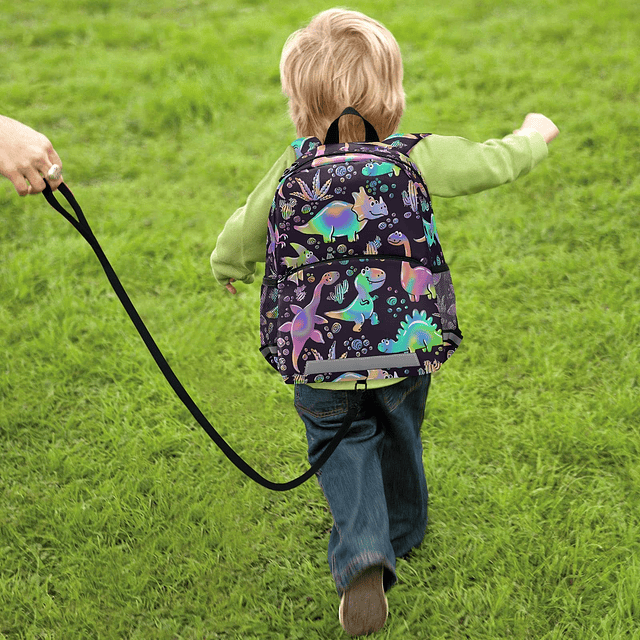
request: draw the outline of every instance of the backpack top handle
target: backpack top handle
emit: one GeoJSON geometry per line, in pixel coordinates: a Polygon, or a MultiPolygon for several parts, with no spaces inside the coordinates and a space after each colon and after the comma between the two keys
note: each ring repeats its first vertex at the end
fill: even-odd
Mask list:
{"type": "Polygon", "coordinates": [[[342,116],[347,115],[355,115],[359,117],[363,120],[365,128],[366,136],[365,142],[379,142],[379,137],[373,125],[366,120],[357,110],[351,107],[347,107],[333,122],[330,126],[327,132],[324,144],[335,144],[339,143],[339,121],[342,116]]]}

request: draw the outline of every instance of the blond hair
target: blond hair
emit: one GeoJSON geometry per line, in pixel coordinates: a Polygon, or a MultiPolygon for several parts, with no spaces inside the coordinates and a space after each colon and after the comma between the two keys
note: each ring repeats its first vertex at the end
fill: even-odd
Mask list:
{"type": "MultiPolygon", "coordinates": [[[[405,95],[402,84],[403,70],[400,49],[393,35],[379,22],[359,12],[331,8],[315,16],[307,26],[293,33],[287,40],[283,48],[280,65],[282,89],[289,99],[289,112],[299,136],[315,136],[323,140],[329,126],[347,106],[353,107],[374,126],[381,140],[396,132],[405,106],[405,95]]],[[[363,122],[356,116],[349,115],[340,118],[340,140],[344,142],[363,141],[365,137],[363,122]]]]}

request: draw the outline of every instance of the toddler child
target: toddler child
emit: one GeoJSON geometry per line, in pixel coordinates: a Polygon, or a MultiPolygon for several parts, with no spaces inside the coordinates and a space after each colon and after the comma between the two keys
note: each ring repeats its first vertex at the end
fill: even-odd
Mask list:
{"type": "MultiPolygon", "coordinates": [[[[329,565],[340,597],[339,618],[344,629],[353,636],[379,630],[387,619],[388,605],[385,594],[396,582],[396,557],[406,557],[423,539],[427,523],[428,492],[422,460],[421,428],[431,375],[369,381],[359,413],[347,435],[317,475],[334,519],[328,546],[329,565]]],[[[392,34],[378,22],[358,12],[334,9],[318,14],[307,26],[291,35],[284,46],[280,66],[281,80],[298,136],[325,138],[328,127],[347,107],[353,107],[374,126],[381,140],[396,132],[405,106],[402,60],[399,48],[392,34]]],[[[505,138],[475,143],[459,137],[431,135],[418,142],[410,153],[432,196],[451,197],[479,192],[514,180],[530,171],[547,156],[547,144],[559,133],[552,121],[539,114],[528,114],[521,128],[505,138]]],[[[234,281],[253,282],[256,261],[265,261],[268,216],[281,175],[296,159],[294,146],[288,147],[237,211],[227,221],[210,259],[216,281],[235,294],[234,281]]],[[[353,382],[295,384],[295,406],[306,427],[309,463],[313,464],[337,431],[354,399],[353,382]]],[[[340,119],[340,142],[352,142],[365,140],[363,120],[349,114],[340,119]]]]}

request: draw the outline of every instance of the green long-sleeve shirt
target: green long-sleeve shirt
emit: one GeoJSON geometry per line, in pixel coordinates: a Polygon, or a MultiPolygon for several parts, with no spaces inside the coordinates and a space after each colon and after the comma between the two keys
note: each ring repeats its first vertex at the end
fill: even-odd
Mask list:
{"type": "MultiPolygon", "coordinates": [[[[460,137],[432,135],[417,143],[409,155],[422,174],[431,196],[450,197],[472,194],[511,182],[528,173],[547,156],[547,146],[541,134],[532,130],[523,135],[509,135],[500,140],[492,139],[482,143],[476,143],[460,137]]],[[[267,233],[267,221],[272,202],[282,174],[296,159],[293,147],[289,145],[247,199],[246,203],[229,218],[219,236],[211,258],[212,273],[220,285],[226,285],[231,278],[249,284],[253,282],[256,262],[264,262],[267,233]]],[[[354,382],[336,382],[310,385],[328,389],[352,389],[354,382]]],[[[369,388],[375,388],[398,382],[402,379],[368,381],[369,388]]]]}

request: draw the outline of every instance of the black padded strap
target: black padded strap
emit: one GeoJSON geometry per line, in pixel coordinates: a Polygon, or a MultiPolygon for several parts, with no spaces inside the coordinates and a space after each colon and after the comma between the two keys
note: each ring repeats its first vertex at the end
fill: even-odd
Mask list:
{"type": "Polygon", "coordinates": [[[355,115],[361,118],[364,122],[366,137],[365,142],[379,142],[379,137],[374,127],[355,109],[351,107],[347,107],[330,126],[327,132],[325,140],[325,145],[330,144],[337,144],[339,141],[339,121],[342,116],[347,115],[355,115]]]}

